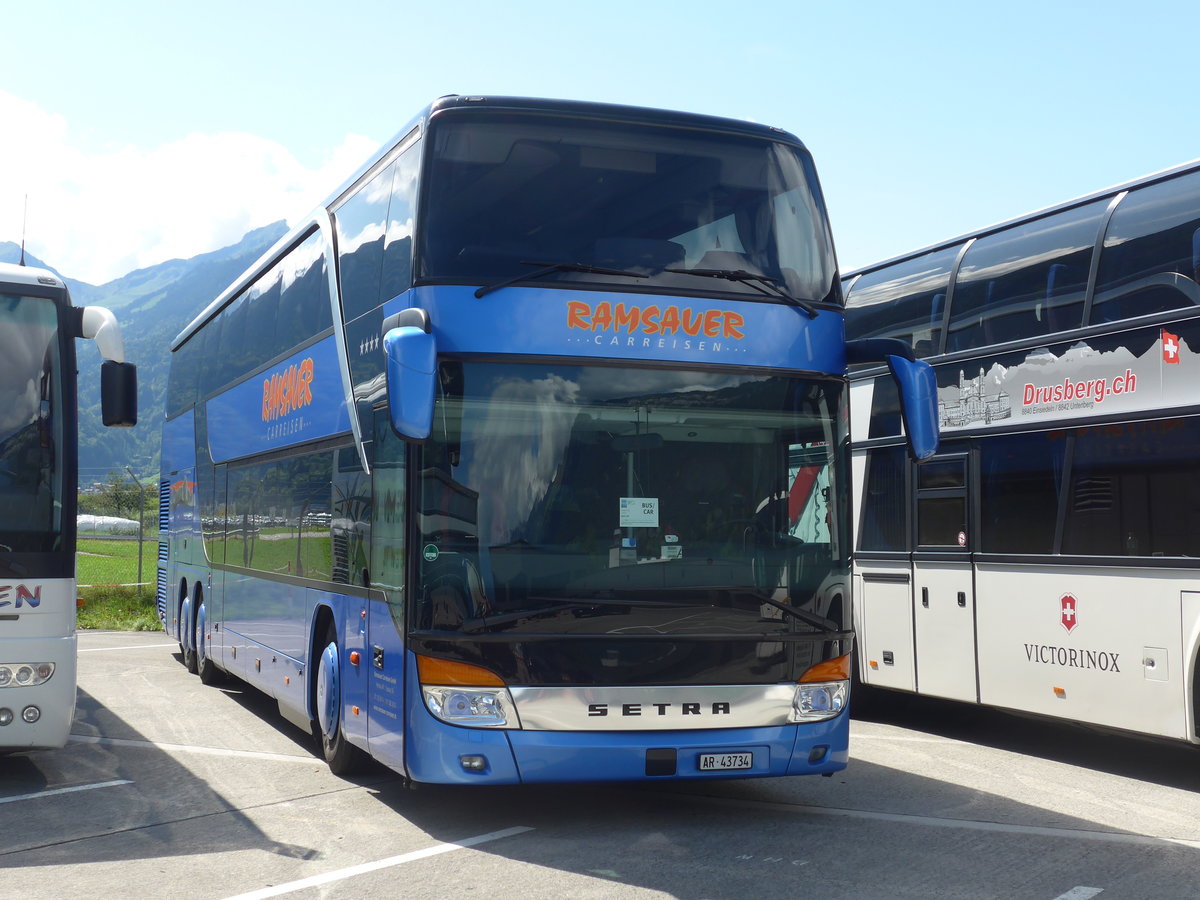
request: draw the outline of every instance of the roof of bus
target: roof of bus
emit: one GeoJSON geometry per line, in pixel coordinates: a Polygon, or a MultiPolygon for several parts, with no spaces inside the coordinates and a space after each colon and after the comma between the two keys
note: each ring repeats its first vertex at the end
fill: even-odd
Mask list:
{"type": "Polygon", "coordinates": [[[319,210],[329,209],[378,168],[415,129],[422,128],[434,116],[452,110],[502,110],[553,113],[619,121],[695,128],[736,133],[805,146],[796,136],[782,129],[744,120],[660,109],[597,102],[504,96],[464,95],[446,95],[432,102],[416,115],[303,220],[275,243],[181,331],[170,344],[174,351],[244,288],[256,274],[288,248],[312,230],[314,217],[319,210]]]}
{"type": "Polygon", "coordinates": [[[1129,181],[1089,194],[1007,220],[874,263],[841,274],[843,281],[930,253],[959,245],[968,240],[993,234],[1025,223],[1092,202],[1116,195],[1123,192],[1180,176],[1200,169],[1200,158],[1187,163],[1129,181]]]}
{"type": "Polygon", "coordinates": [[[7,284],[27,285],[43,287],[65,287],[64,283],[60,277],[47,269],[8,263],[0,263],[0,283],[7,284]]]}

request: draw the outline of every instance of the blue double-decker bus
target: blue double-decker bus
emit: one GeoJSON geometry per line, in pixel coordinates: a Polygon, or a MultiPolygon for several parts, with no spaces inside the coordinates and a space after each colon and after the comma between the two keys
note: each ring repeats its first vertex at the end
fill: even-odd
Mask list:
{"type": "Polygon", "coordinates": [[[275,698],[283,715],[318,736],[332,770],[346,774],[369,755],[414,781],[481,784],[830,773],[846,766],[850,647],[847,359],[888,361],[897,379],[915,455],[936,449],[931,371],[895,340],[845,344],[840,284],[823,201],[810,155],[795,137],[776,129],[730,120],[609,105],[493,97],[445,97],[423,111],[339,190],[225,291],[174,340],[164,431],[158,605],[165,627],[205,683],[231,674],[275,698]]]}

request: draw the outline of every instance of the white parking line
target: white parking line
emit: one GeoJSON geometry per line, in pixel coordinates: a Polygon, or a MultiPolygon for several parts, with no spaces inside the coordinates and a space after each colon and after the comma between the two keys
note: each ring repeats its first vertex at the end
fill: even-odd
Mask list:
{"type": "Polygon", "coordinates": [[[225,900],[262,900],[322,885],[441,854],[482,844],[533,830],[529,827],[519,826],[464,839],[458,842],[447,843],[374,862],[362,864],[230,897],[225,900]]]}
{"type": "Polygon", "coordinates": [[[868,741],[875,740],[890,743],[919,743],[942,744],[957,744],[961,745],[969,743],[948,738],[929,736],[920,736],[893,734],[865,734],[851,730],[850,741],[868,741]]]}
{"type": "Polygon", "coordinates": [[[133,784],[131,780],[116,780],[113,781],[40,791],[33,793],[8,797],[0,798],[0,804],[22,801],[103,788],[124,785],[133,784]]]}
{"type": "Polygon", "coordinates": [[[1103,892],[1104,889],[1084,886],[1077,886],[1053,900],[1089,900],[1094,897],[1103,892]]]}
{"type": "Polygon", "coordinates": [[[313,765],[318,764],[323,766],[324,762],[313,756],[292,755],[266,752],[228,749],[166,743],[142,740],[105,738],[93,736],[71,734],[68,739],[70,742],[96,744],[106,746],[119,746],[145,748],[169,751],[264,760],[271,761],[301,763],[313,765]]]}
{"type": "Polygon", "coordinates": [[[133,645],[117,647],[105,647],[83,648],[78,649],[79,653],[108,651],[133,650],[153,648],[174,647],[178,647],[178,643],[155,643],[157,644],[133,645]]]}

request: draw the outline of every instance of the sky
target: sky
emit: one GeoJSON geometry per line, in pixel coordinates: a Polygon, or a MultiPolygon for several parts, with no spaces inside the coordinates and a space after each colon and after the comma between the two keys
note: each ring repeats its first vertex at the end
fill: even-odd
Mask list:
{"type": "Polygon", "coordinates": [[[841,268],[846,271],[1200,157],[1200,81],[1196,74],[1200,5],[1194,1],[1008,0],[1004,3],[747,0],[741,2],[614,0],[605,3],[497,2],[415,3],[408,0],[211,0],[188,4],[159,0],[41,0],[4,5],[0,79],[0,241],[26,241],[27,250],[67,275],[96,285],[171,258],[184,258],[234,243],[250,228],[303,217],[432,99],[448,93],[525,95],[614,102],[734,117],[780,127],[802,138],[814,155],[828,205],[841,268]]]}

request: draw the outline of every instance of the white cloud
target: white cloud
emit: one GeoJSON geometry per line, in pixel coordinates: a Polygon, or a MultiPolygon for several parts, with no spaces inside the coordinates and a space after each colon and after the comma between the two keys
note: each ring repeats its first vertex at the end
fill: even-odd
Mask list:
{"type": "Polygon", "coordinates": [[[351,174],[378,146],[377,140],[349,134],[318,169],[307,169],[282,144],[244,133],[197,134],[153,148],[126,146],[91,153],[74,141],[65,119],[0,90],[0,121],[5,123],[6,140],[0,142],[0,240],[20,241],[23,205],[28,195],[27,250],[68,276],[98,285],[136,269],[174,258],[186,258],[236,242],[249,230],[283,218],[295,223],[351,174]]]}

